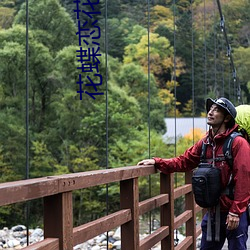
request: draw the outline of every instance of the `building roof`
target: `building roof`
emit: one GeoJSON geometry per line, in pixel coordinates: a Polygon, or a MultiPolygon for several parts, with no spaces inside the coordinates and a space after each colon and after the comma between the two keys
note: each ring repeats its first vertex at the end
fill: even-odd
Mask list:
{"type": "Polygon", "coordinates": [[[175,142],[175,138],[182,137],[191,132],[193,129],[198,128],[204,131],[204,135],[208,129],[207,121],[207,117],[194,117],[196,118],[190,117],[192,118],[166,118],[164,119],[166,126],[166,132],[163,136],[163,140],[168,144],[174,144],[175,142]]]}

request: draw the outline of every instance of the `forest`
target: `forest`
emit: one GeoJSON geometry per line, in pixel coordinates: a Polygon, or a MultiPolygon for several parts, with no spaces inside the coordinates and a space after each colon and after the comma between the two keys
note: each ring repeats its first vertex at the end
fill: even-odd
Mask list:
{"type": "MultiPolygon", "coordinates": [[[[193,139],[192,132],[182,138],[177,138],[177,145],[171,145],[161,139],[166,130],[164,117],[205,117],[205,98],[225,96],[236,104],[250,102],[250,2],[246,0],[220,0],[225,20],[227,34],[230,45],[230,52],[221,29],[221,21],[218,10],[217,1],[213,0],[154,0],[150,1],[134,0],[115,0],[79,1],[83,11],[77,12],[77,1],[61,0],[1,0],[0,6],[0,183],[31,178],[134,165],[142,159],[156,156],[168,158],[181,153],[196,140],[200,138],[201,133],[197,130],[193,139]],[[228,52],[233,56],[237,76],[233,75],[232,65],[228,59],[228,52]],[[82,97],[80,91],[80,74],[85,85],[82,97]],[[80,47],[85,52],[83,63],[79,59],[80,47]],[[83,37],[80,45],[78,33],[83,37]],[[91,52],[96,55],[91,62],[91,52]],[[87,35],[87,31],[91,31],[92,37],[87,35]]],[[[76,225],[97,218],[107,210],[106,197],[108,188],[104,186],[87,190],[82,190],[74,192],[74,217],[76,225]]],[[[0,227],[15,225],[25,220],[25,203],[19,205],[0,207],[0,227]]],[[[30,225],[42,225],[42,201],[33,201],[30,205],[30,225]]],[[[109,211],[115,211],[119,206],[118,184],[108,186],[109,211]]],[[[146,198],[149,192],[149,180],[143,177],[140,181],[140,199],[146,198]]],[[[159,185],[157,175],[151,182],[150,192],[157,192],[159,185]]],[[[181,182],[181,178],[176,178],[176,185],[181,182]]]]}

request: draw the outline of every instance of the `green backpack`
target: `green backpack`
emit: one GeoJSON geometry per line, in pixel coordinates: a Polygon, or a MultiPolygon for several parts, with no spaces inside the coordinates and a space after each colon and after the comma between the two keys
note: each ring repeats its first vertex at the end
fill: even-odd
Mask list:
{"type": "Polygon", "coordinates": [[[243,133],[242,134],[248,141],[249,143],[250,133],[250,105],[240,105],[236,107],[237,114],[235,120],[236,122],[239,126],[239,132],[243,133]]]}

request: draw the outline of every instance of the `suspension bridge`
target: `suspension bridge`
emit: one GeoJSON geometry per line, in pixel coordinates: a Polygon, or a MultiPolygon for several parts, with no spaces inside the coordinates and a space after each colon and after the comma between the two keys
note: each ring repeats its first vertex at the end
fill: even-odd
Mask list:
{"type": "MultiPolygon", "coordinates": [[[[108,234],[109,231],[121,227],[121,250],[147,250],[153,248],[156,244],[160,244],[162,250],[170,250],[198,249],[197,241],[201,234],[199,219],[206,211],[196,204],[193,197],[191,181],[192,173],[187,171],[184,176],[184,184],[177,187],[174,174],[165,175],[157,172],[154,166],[126,166],[110,169],[108,159],[109,126],[108,115],[109,110],[108,87],[108,73],[106,76],[106,169],[34,178],[29,178],[29,143],[30,139],[29,116],[29,43],[29,17],[28,0],[26,0],[26,125],[26,179],[17,181],[0,183],[0,206],[4,206],[30,202],[38,199],[42,200],[43,212],[44,240],[27,246],[23,250],[71,250],[77,245],[87,241],[101,234],[108,234]],[[73,192],[90,188],[106,185],[108,194],[108,186],[113,183],[117,183],[119,187],[120,209],[111,213],[107,210],[106,215],[74,227],[74,211],[73,192]],[[160,212],[159,227],[151,231],[146,238],[140,239],[140,217],[150,213],[156,209],[160,212]],[[160,184],[159,194],[140,201],[140,190],[139,178],[148,177],[149,191],[151,195],[151,176],[156,176],[155,180],[160,184]],[[175,210],[175,202],[180,196],[183,200],[184,211],[176,215],[175,210]],[[176,232],[180,227],[184,228],[184,239],[177,244],[176,232]]],[[[220,18],[219,24],[226,46],[226,54],[228,58],[234,87],[232,97],[237,99],[238,103],[242,103],[242,96],[240,82],[238,78],[226,25],[220,1],[216,0],[220,18]]],[[[174,83],[174,96],[177,95],[176,71],[178,67],[175,46],[176,40],[175,21],[176,2],[173,0],[174,23],[173,27],[174,31],[173,43],[174,47],[173,70],[172,79],[174,83]]],[[[151,144],[150,137],[151,126],[150,101],[151,97],[150,80],[148,81],[148,156],[151,157],[151,144]]],[[[194,71],[194,34],[192,29],[192,73],[192,107],[194,115],[195,92],[194,71]]],[[[204,26],[204,91],[207,96],[207,77],[206,67],[207,59],[205,25],[204,26]]],[[[177,103],[175,98],[175,116],[173,120],[174,136],[171,143],[176,145],[176,139],[177,103]]],[[[150,1],[147,1],[148,7],[148,45],[150,40],[150,1]]],[[[150,46],[148,46],[148,79],[150,78],[150,46]]],[[[105,45],[108,53],[108,43],[105,38],[105,45]]],[[[205,7],[206,1],[204,1],[204,23],[205,21],[205,7]]],[[[108,67],[108,57],[106,57],[105,66],[108,67]]],[[[107,197],[107,209],[110,204],[107,197]]],[[[227,249],[227,242],[226,242],[223,249],[227,249]]],[[[27,218],[29,213],[27,204],[27,218]]],[[[250,250],[250,244],[248,240],[248,247],[250,250]]],[[[191,11],[193,1],[191,1],[191,11]]]]}

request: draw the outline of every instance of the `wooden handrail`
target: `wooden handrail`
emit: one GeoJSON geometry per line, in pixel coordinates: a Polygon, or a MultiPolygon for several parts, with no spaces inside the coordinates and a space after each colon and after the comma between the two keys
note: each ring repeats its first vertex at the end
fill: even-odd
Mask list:
{"type": "Polygon", "coordinates": [[[196,214],[201,210],[195,203],[193,197],[190,179],[191,173],[186,174],[186,184],[175,189],[174,188],[173,174],[167,175],[160,173],[160,194],[143,201],[139,202],[139,185],[138,178],[142,176],[149,176],[157,173],[156,169],[152,166],[131,166],[119,168],[100,170],[70,174],[31,179],[5,183],[0,184],[0,206],[22,202],[40,198],[44,199],[44,240],[22,249],[28,250],[31,249],[43,250],[72,250],[74,246],[120,226],[121,228],[121,239],[122,249],[137,250],[146,250],[152,247],[157,243],[161,241],[161,250],[174,249],[174,230],[180,227],[181,225],[186,224],[186,238],[175,249],[196,249],[196,238],[201,231],[200,227],[196,227],[196,214]],[[98,219],[73,228],[73,212],[72,191],[111,183],[120,182],[120,210],[98,219]],[[157,230],[141,240],[139,238],[139,216],[151,211],[159,207],[161,216],[161,225],[157,230]],[[185,204],[186,210],[176,218],[174,216],[174,200],[181,196],[185,196],[185,204]]]}

